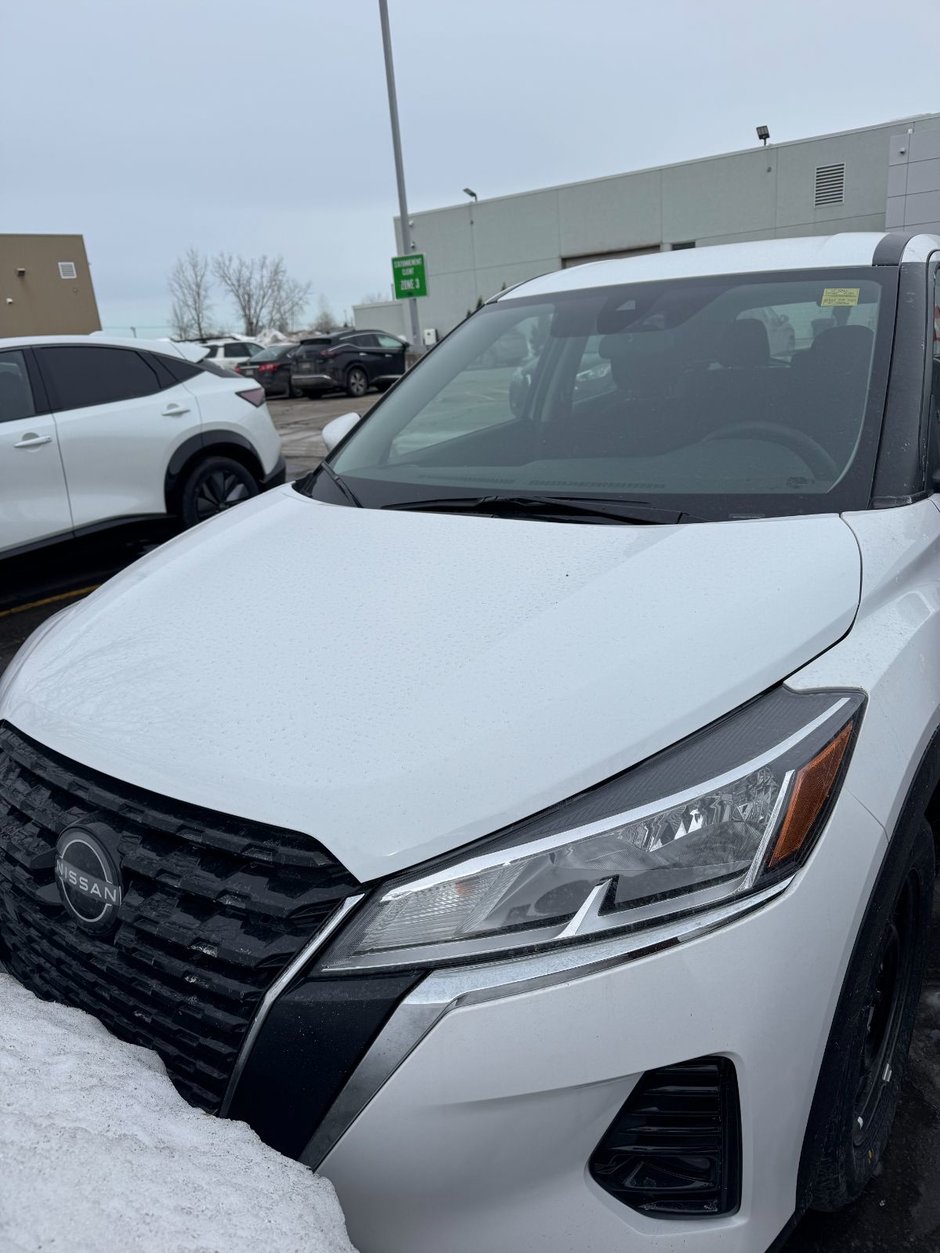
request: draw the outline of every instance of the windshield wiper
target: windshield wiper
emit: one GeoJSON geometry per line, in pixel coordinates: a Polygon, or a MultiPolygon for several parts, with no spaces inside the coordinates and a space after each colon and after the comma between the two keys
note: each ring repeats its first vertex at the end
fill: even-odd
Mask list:
{"type": "Polygon", "coordinates": [[[327,475],[353,506],[363,508],[362,503],[349,487],[341,476],[333,469],[329,463],[321,460],[319,468],[327,474],[327,475]]]}
{"type": "Polygon", "coordinates": [[[383,506],[390,510],[471,513],[502,517],[527,517],[549,519],[585,518],[611,522],[625,522],[639,524],[672,524],[689,521],[706,521],[685,511],[666,509],[641,500],[545,496],[521,496],[484,495],[469,497],[449,497],[399,502],[383,506]]]}

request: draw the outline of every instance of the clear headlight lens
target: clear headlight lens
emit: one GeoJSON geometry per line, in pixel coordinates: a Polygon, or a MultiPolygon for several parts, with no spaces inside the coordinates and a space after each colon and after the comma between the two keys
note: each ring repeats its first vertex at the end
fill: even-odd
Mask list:
{"type": "MultiPolygon", "coordinates": [[[[373,896],[325,959],[324,970],[442,963],[595,936],[616,930],[660,923],[671,915],[712,906],[790,872],[808,852],[844,766],[862,701],[856,696],[830,693],[820,714],[761,754],[696,786],[678,788],[671,796],[540,838],[506,837],[445,868],[387,885],[373,896]]],[[[741,713],[719,725],[725,756],[747,739],[741,713]]],[[[658,770],[679,780],[683,771],[680,755],[702,762],[705,732],[671,754],[676,772],[658,770]]],[[[595,793],[588,798],[594,810],[602,800],[595,793]]],[[[767,717],[757,718],[766,739],[767,717]]],[[[722,750],[711,758],[722,762],[722,750]]]]}

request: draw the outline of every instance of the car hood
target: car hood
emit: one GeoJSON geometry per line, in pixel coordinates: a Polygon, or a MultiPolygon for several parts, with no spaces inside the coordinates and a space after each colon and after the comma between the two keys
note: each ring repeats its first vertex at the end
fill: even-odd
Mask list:
{"type": "Polygon", "coordinates": [[[669,526],[598,525],[367,510],[317,503],[285,487],[161,547],[37,633],[12,664],[0,687],[0,716],[50,748],[113,777],[192,803],[311,834],[365,881],[414,864],[523,818],[642,760],[774,685],[841,637],[852,623],[859,597],[860,557],[851,531],[836,515],[669,526]]]}

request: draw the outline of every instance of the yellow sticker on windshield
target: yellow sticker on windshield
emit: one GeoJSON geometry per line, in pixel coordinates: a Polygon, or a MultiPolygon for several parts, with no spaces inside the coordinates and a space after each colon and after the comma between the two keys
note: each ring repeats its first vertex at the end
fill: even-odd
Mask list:
{"type": "Polygon", "coordinates": [[[856,306],[859,302],[860,288],[825,288],[820,303],[820,307],[847,306],[856,306]]]}

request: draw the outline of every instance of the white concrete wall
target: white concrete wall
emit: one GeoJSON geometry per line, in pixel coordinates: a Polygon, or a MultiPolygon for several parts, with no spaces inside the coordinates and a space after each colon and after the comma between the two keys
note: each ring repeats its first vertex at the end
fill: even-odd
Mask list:
{"type": "MultiPolygon", "coordinates": [[[[771,237],[824,234],[845,230],[881,230],[887,225],[907,225],[919,214],[924,221],[940,219],[940,115],[868,128],[684,163],[413,214],[415,249],[426,254],[429,294],[418,302],[420,327],[435,327],[442,335],[484,299],[508,285],[559,268],[568,257],[694,242],[697,246],[771,237]],[[815,207],[815,167],[845,162],[845,191],[843,204],[815,207]],[[917,142],[904,164],[912,185],[902,184],[889,161],[892,137],[910,127],[917,142]],[[904,200],[904,221],[891,222],[892,198],[904,200]]],[[[399,251],[402,236],[396,220],[399,251]]]]}
{"type": "Polygon", "coordinates": [[[907,130],[892,134],[890,144],[886,225],[890,228],[903,228],[914,231],[940,232],[940,117],[916,120],[907,130]]]}
{"type": "Polygon", "coordinates": [[[411,336],[406,301],[392,301],[366,303],[353,306],[353,323],[356,328],[378,330],[410,340],[411,336]]]}

